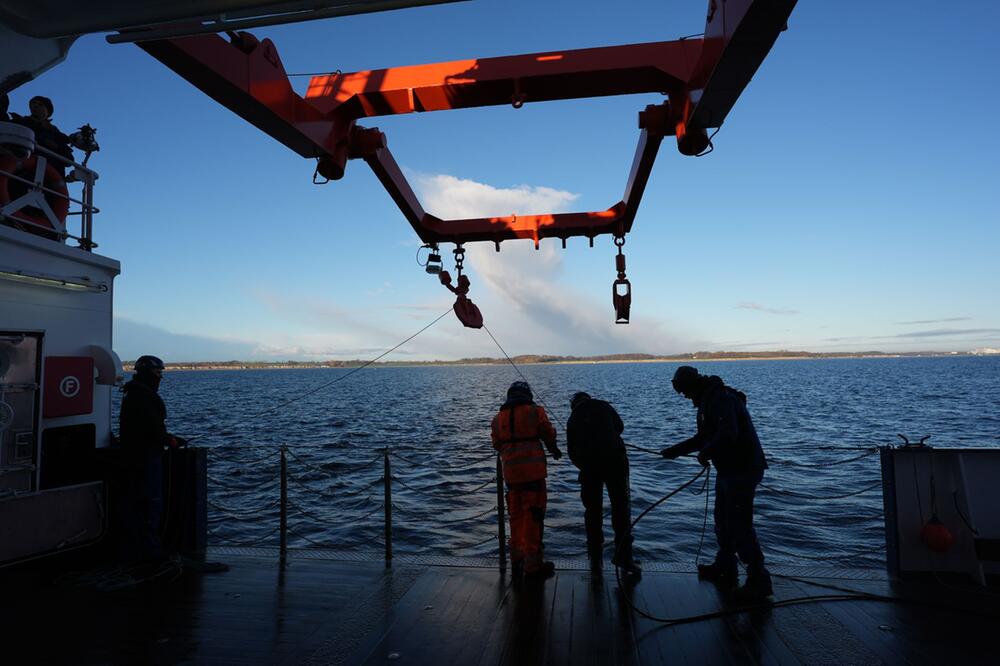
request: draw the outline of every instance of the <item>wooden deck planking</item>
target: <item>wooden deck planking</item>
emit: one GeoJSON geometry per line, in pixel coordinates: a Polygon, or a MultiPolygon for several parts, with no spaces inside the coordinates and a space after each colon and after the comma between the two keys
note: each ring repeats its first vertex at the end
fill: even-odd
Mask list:
{"type": "MultiPolygon", "coordinates": [[[[965,657],[962,646],[980,643],[997,631],[998,622],[983,618],[941,609],[869,602],[849,602],[846,612],[857,622],[869,628],[869,633],[879,632],[882,644],[891,644],[911,664],[938,664],[954,662],[958,657],[966,664],[997,664],[997,657],[987,658],[965,657]],[[886,632],[877,628],[884,625],[891,628],[886,632]]],[[[911,598],[920,598],[920,586],[904,584],[852,585],[850,587],[911,598]]],[[[968,608],[956,595],[946,589],[938,590],[931,602],[968,608]]],[[[992,600],[994,612],[1000,609],[1000,596],[992,600]]]]}
{"type": "MultiPolygon", "coordinates": [[[[133,590],[107,595],[60,588],[0,583],[6,592],[0,612],[0,627],[36,651],[37,661],[52,663],[190,663],[385,664],[396,655],[400,664],[559,664],[866,664],[995,663],[995,620],[931,608],[859,601],[827,602],[772,609],[677,626],[664,626],[630,612],[621,595],[613,571],[564,570],[550,580],[513,583],[492,569],[398,564],[387,570],[381,563],[293,560],[283,572],[273,560],[233,556],[231,572],[215,575],[189,575],[159,590],[133,590]]],[[[648,573],[636,585],[626,584],[638,606],[655,615],[677,617],[715,611],[724,606],[719,591],[688,573],[648,573]]],[[[997,598],[939,586],[854,580],[830,582],[855,589],[996,612],[997,598]]],[[[778,599],[831,592],[802,582],[775,578],[778,599]]]]}

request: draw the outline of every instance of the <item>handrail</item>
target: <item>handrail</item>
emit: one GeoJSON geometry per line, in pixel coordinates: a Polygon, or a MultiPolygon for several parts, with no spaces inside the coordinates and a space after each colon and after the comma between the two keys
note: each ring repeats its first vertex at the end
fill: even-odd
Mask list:
{"type": "Polygon", "coordinates": [[[0,220],[15,226],[24,225],[45,232],[44,235],[63,243],[69,238],[76,240],[80,248],[89,252],[98,245],[93,241],[93,216],[101,212],[94,204],[93,188],[100,175],[91,168],[36,144],[33,153],[46,163],[55,165],[63,170],[72,169],[65,181],[67,185],[76,181],[83,185],[82,194],[78,197],[63,193],[46,186],[41,182],[26,178],[13,172],[0,169],[0,175],[27,187],[27,191],[24,196],[34,193],[38,196],[62,199],[76,206],[76,210],[70,210],[66,213],[67,217],[80,217],[80,234],[69,233],[65,221],[60,220],[51,227],[27,218],[17,212],[33,205],[30,200],[22,202],[16,209],[11,207],[17,200],[0,207],[0,220]]]}
{"type": "MultiPolygon", "coordinates": [[[[353,512],[367,505],[375,505],[363,515],[350,519],[353,524],[365,523],[370,529],[378,524],[367,521],[380,513],[385,540],[367,539],[368,545],[383,548],[386,565],[390,567],[393,559],[393,510],[413,520],[428,521],[441,526],[480,522],[485,516],[495,512],[497,517],[496,534],[476,543],[456,547],[460,550],[480,547],[496,539],[498,560],[502,572],[508,564],[504,487],[500,460],[496,456],[496,474],[480,484],[474,476],[460,482],[462,486],[476,484],[473,490],[454,488],[451,494],[439,487],[421,488],[392,470],[392,458],[396,458],[409,465],[424,467],[430,464],[402,456],[389,446],[378,448],[378,456],[358,463],[342,463],[339,472],[352,475],[356,472],[382,464],[371,480],[358,487],[336,490],[310,487],[287,467],[295,463],[303,470],[337,481],[340,474],[326,470],[294,453],[286,446],[279,446],[278,498],[249,515],[209,500],[209,507],[218,515],[214,520],[252,521],[254,516],[271,520],[275,518],[274,507],[278,506],[278,525],[265,538],[278,534],[280,562],[286,563],[289,533],[316,547],[330,547],[334,544],[322,544],[305,536],[288,521],[292,513],[318,524],[336,524],[335,512],[345,510],[353,512]],[[440,499],[450,496],[476,497],[489,486],[496,484],[496,505],[472,514],[443,518],[439,512],[429,512],[399,503],[399,498],[393,498],[392,482],[415,494],[440,499]],[[324,497],[337,500],[350,499],[350,506],[339,503],[328,511],[315,511],[308,502],[308,497],[324,497]],[[289,497],[289,481],[302,493],[294,499],[289,497]],[[379,483],[382,487],[382,503],[375,498],[379,483]]],[[[761,490],[773,497],[789,497],[799,499],[828,500],[857,496],[870,492],[879,486],[880,481],[846,493],[831,496],[807,495],[760,483],[761,490]]],[[[815,558],[768,546],[778,555],[795,559],[816,559],[841,558],[836,554],[815,558]]],[[[465,471],[477,473],[485,460],[477,459],[465,463],[465,471]]],[[[852,462],[871,455],[870,449],[865,447],[866,455],[848,459],[852,462]]],[[[224,542],[236,543],[214,532],[210,533],[224,542]]],[[[706,484],[693,495],[706,494],[706,484]]],[[[640,516],[655,507],[658,502],[644,509],[640,516]]],[[[855,551],[842,557],[868,553],[855,551]]],[[[461,469],[456,465],[445,467],[450,470],[461,469]]],[[[690,486],[690,481],[677,490],[690,486]]]]}

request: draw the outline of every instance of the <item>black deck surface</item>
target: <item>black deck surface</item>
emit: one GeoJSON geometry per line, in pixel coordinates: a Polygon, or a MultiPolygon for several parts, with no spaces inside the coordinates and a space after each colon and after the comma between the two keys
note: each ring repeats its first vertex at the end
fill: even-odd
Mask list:
{"type": "MultiPolygon", "coordinates": [[[[186,574],[172,583],[100,593],[63,584],[54,586],[24,574],[0,576],[3,592],[0,616],[5,656],[0,663],[87,663],[433,664],[437,665],[492,664],[903,664],[998,663],[997,637],[1000,621],[933,607],[939,604],[998,613],[998,596],[934,584],[892,583],[872,577],[851,580],[816,578],[815,582],[919,600],[923,606],[864,601],[833,601],[766,609],[690,624],[667,626],[638,616],[625,604],[613,570],[564,569],[547,582],[512,582],[493,568],[398,562],[388,569],[379,561],[335,561],[296,557],[283,570],[272,555],[248,552],[223,554],[233,570],[220,574],[186,574]]],[[[678,617],[701,614],[727,607],[718,590],[689,573],[650,571],[631,590],[635,603],[656,615],[678,617]]],[[[775,578],[776,599],[838,593],[796,580],[775,578]]]]}

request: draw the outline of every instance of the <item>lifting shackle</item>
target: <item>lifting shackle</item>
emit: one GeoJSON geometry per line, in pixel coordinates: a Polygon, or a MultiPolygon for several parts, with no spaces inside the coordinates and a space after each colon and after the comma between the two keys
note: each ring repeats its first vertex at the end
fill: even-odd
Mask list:
{"type": "Polygon", "coordinates": [[[626,260],[622,248],[625,242],[624,236],[615,235],[614,242],[619,251],[616,258],[617,279],[613,282],[612,293],[613,303],[615,310],[616,324],[629,324],[631,298],[631,287],[630,282],[626,277],[626,260]]]}
{"type": "Polygon", "coordinates": [[[460,243],[454,251],[455,258],[456,284],[452,286],[452,279],[448,271],[441,271],[438,275],[439,281],[456,296],[456,301],[453,307],[454,312],[463,325],[470,328],[481,328],[483,324],[483,318],[479,309],[467,296],[471,286],[469,278],[463,273],[465,249],[460,243]]]}

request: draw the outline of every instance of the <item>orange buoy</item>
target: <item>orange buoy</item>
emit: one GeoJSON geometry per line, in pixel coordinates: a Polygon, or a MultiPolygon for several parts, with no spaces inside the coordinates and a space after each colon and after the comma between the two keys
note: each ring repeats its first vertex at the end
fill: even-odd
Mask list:
{"type": "MultiPolygon", "coordinates": [[[[25,180],[34,180],[39,157],[31,155],[22,161],[10,156],[0,156],[0,207],[18,198],[30,187],[22,182],[11,178],[7,174],[13,174],[25,180]]],[[[42,181],[42,185],[49,191],[44,191],[44,198],[60,225],[64,225],[69,211],[69,192],[63,175],[51,163],[46,163],[42,181]]],[[[39,230],[33,232],[44,234],[47,229],[59,231],[58,227],[38,208],[28,206],[8,216],[12,219],[27,222],[39,230]]]]}
{"type": "Polygon", "coordinates": [[[954,542],[954,537],[948,528],[939,519],[935,513],[921,530],[920,537],[930,550],[940,553],[945,553],[949,551],[954,542]]]}

